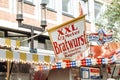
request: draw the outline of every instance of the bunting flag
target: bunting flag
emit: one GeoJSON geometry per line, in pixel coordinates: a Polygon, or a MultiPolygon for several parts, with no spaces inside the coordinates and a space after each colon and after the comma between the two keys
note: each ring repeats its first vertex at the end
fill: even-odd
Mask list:
{"type": "Polygon", "coordinates": [[[67,62],[66,63],[66,67],[71,67],[70,61],[69,61],[67,62]]]}
{"type": "Polygon", "coordinates": [[[76,66],[79,67],[81,66],[81,61],[77,60],[76,62],[76,66]]]}
{"type": "Polygon", "coordinates": [[[53,64],[52,69],[57,69],[57,67],[58,66],[54,65],[53,64]]]}
{"type": "Polygon", "coordinates": [[[66,68],[66,63],[64,62],[61,63],[62,67],[62,68],[66,68]]]}
{"type": "Polygon", "coordinates": [[[70,65],[71,63],[71,67],[76,67],[76,61],[71,61],[70,65]]]}
{"type": "Polygon", "coordinates": [[[80,60],[72,61],[68,60],[64,60],[61,62],[57,62],[56,65],[52,65],[51,69],[56,69],[63,68],[74,67],[87,66],[99,65],[104,64],[109,64],[114,63],[117,59],[117,57],[115,56],[120,54],[120,51],[116,52],[116,54],[111,56],[110,58],[87,58],[80,60]]]}
{"type": "Polygon", "coordinates": [[[61,63],[59,62],[57,63],[55,64],[57,64],[56,67],[57,68],[62,68],[61,63]]]}
{"type": "Polygon", "coordinates": [[[92,65],[91,59],[86,59],[86,66],[88,66],[92,65]]]}
{"type": "Polygon", "coordinates": [[[102,63],[102,59],[100,58],[95,59],[97,60],[97,64],[100,65],[102,63]]]}
{"type": "Polygon", "coordinates": [[[81,60],[81,64],[82,66],[86,66],[86,59],[82,59],[84,60],[81,60]]]}
{"type": "Polygon", "coordinates": [[[102,60],[102,64],[106,64],[106,62],[105,58],[100,59],[102,60]]]}
{"type": "Polygon", "coordinates": [[[51,57],[47,55],[48,56],[44,55],[32,54],[20,52],[14,52],[7,50],[0,49],[0,61],[11,61],[16,62],[31,63],[29,64],[33,63],[36,64],[40,64],[42,65],[38,68],[41,70],[54,69],[66,68],[73,67],[87,66],[98,65],[105,64],[109,64],[114,63],[117,59],[117,57],[115,56],[119,55],[119,51],[120,52],[119,50],[115,55],[113,55],[109,58],[87,58],[80,60],[75,60],[77,61],[73,60],[73,61],[68,60],[64,60],[61,62],[56,62],[55,64],[51,64],[55,62],[50,62],[54,59],[50,59],[55,57],[51,57]],[[48,65],[49,64],[51,65],[48,65]]]}

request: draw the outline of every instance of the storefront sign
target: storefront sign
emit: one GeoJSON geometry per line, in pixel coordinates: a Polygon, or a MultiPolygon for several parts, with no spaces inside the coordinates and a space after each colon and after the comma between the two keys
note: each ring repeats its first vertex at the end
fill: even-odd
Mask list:
{"type": "Polygon", "coordinates": [[[81,68],[80,72],[81,70],[80,74],[82,79],[90,79],[90,72],[89,68],[81,68]]]}
{"type": "Polygon", "coordinates": [[[57,58],[57,59],[61,60],[59,59],[71,59],[73,60],[84,51],[85,51],[87,47],[87,43],[85,29],[86,31],[85,26],[85,16],[82,16],[67,22],[61,25],[57,26],[54,28],[48,30],[50,36],[50,40],[51,39],[55,54],[57,58]]]}
{"type": "Polygon", "coordinates": [[[100,70],[97,68],[90,68],[90,75],[91,79],[99,79],[100,77],[100,70]]]}
{"type": "Polygon", "coordinates": [[[93,33],[89,35],[89,41],[97,41],[98,44],[101,45],[105,43],[105,42],[109,42],[113,40],[112,35],[113,34],[106,34],[106,32],[102,29],[100,29],[100,31],[99,29],[97,33],[93,33]]]}
{"type": "Polygon", "coordinates": [[[100,78],[100,69],[99,68],[95,68],[85,67],[81,67],[80,69],[80,73],[82,80],[86,80],[84,79],[91,80],[91,79],[94,80],[99,80],[100,78]]]}

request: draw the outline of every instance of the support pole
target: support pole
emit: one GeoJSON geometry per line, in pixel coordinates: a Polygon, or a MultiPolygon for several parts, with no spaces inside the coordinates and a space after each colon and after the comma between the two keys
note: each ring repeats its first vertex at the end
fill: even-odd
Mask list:
{"type": "Polygon", "coordinates": [[[113,70],[113,71],[111,75],[111,77],[112,79],[116,68],[116,63],[113,70]]]}
{"type": "Polygon", "coordinates": [[[7,61],[7,75],[6,73],[7,77],[6,75],[6,80],[9,80],[9,76],[10,68],[10,63],[11,62],[7,61]]]}
{"type": "MultiPolygon", "coordinates": [[[[33,54],[34,50],[34,38],[31,38],[30,48],[30,52],[32,52],[33,54]]],[[[34,36],[34,30],[32,26],[31,29],[31,37],[34,36]]]]}
{"type": "Polygon", "coordinates": [[[27,41],[40,35],[42,35],[48,31],[43,31],[45,32],[41,32],[41,33],[30,37],[21,41],[21,43],[25,41],[27,41]]]}

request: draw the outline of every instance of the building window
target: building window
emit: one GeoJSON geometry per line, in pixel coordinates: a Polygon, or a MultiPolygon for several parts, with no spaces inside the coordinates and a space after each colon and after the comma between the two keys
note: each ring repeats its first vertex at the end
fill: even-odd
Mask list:
{"type": "Polygon", "coordinates": [[[101,11],[101,7],[102,9],[103,4],[95,1],[94,5],[95,7],[95,20],[101,11]]]}
{"type": "Polygon", "coordinates": [[[0,31],[0,37],[4,37],[4,32],[2,31],[0,31]]]}
{"type": "MultiPolygon", "coordinates": [[[[9,35],[5,36],[13,40],[17,40],[21,41],[28,38],[28,35],[19,33],[8,31],[7,34],[9,35]]],[[[28,46],[28,41],[25,41],[21,43],[21,46],[25,46],[28,47],[29,45],[28,46]]]]}
{"type": "Polygon", "coordinates": [[[55,0],[42,0],[43,3],[47,3],[47,8],[55,11],[56,10],[55,5],[55,0]]]}
{"type": "Polygon", "coordinates": [[[64,13],[68,14],[73,15],[73,10],[74,6],[73,8],[74,4],[73,6],[73,0],[62,0],[62,9],[63,13],[64,13]]]}
{"type": "Polygon", "coordinates": [[[24,0],[24,3],[26,3],[30,5],[34,5],[34,0],[24,0]]]}
{"type": "Polygon", "coordinates": [[[33,0],[25,0],[23,1],[33,3],[33,0]]]}
{"type": "Polygon", "coordinates": [[[51,9],[55,10],[55,0],[47,0],[49,1],[47,5],[47,7],[51,8],[51,9]]]}
{"type": "Polygon", "coordinates": [[[46,39],[45,42],[45,48],[48,50],[53,50],[52,44],[50,40],[46,39]]]}

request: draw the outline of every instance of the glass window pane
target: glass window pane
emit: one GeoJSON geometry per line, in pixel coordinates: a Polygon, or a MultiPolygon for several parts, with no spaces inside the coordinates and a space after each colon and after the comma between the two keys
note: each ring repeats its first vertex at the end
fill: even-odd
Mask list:
{"type": "Polygon", "coordinates": [[[62,10],[66,12],[68,12],[68,2],[70,1],[66,0],[62,0],[62,10]]]}
{"type": "Polygon", "coordinates": [[[24,1],[32,2],[33,4],[33,0],[26,0],[24,1]]]}
{"type": "Polygon", "coordinates": [[[47,3],[47,7],[51,9],[55,10],[55,0],[42,0],[43,3],[47,3]]]}
{"type": "Polygon", "coordinates": [[[0,31],[0,37],[4,37],[4,32],[2,31],[0,31]]]}
{"type": "Polygon", "coordinates": [[[62,11],[69,14],[73,14],[73,4],[72,0],[62,0],[62,11]]]}
{"type": "Polygon", "coordinates": [[[103,5],[101,3],[95,2],[94,6],[95,4],[95,20],[97,18],[98,14],[99,14],[101,9],[103,5]]]}

